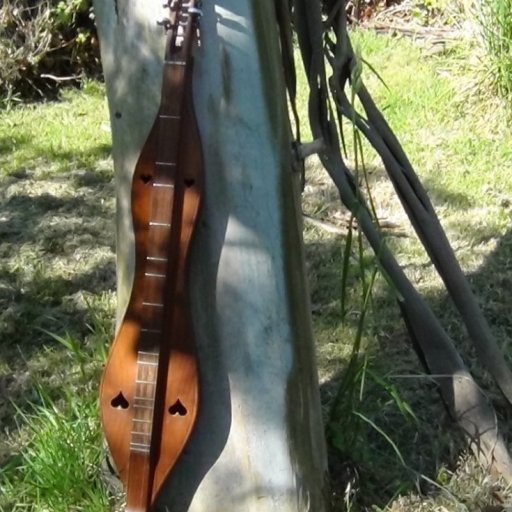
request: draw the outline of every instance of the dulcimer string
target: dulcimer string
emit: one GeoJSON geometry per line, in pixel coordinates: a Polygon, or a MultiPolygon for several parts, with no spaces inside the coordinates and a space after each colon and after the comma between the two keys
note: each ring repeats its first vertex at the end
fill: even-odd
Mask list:
{"type": "Polygon", "coordinates": [[[197,21],[201,13],[196,1],[169,0],[170,18],[159,22],[167,32],[160,106],[156,120],[138,158],[132,181],[132,217],[135,240],[135,268],[133,285],[126,312],[113,342],[103,375],[100,390],[100,406],[104,434],[113,460],[126,490],[126,512],[143,512],[151,510],[164,481],[174,467],[189,438],[197,416],[199,387],[197,360],[188,297],[188,266],[191,242],[201,202],[203,182],[203,167],[200,142],[192,102],[192,51],[198,28],[197,21]]]}

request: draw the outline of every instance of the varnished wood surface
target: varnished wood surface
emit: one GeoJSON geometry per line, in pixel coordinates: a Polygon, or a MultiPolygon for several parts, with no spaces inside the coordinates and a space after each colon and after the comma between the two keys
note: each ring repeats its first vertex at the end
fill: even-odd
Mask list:
{"type": "MultiPolygon", "coordinates": [[[[189,437],[197,416],[199,382],[192,321],[190,314],[187,276],[190,244],[200,206],[203,183],[202,156],[192,103],[190,65],[181,78],[167,66],[164,70],[164,81],[172,81],[170,90],[178,88],[174,97],[164,96],[158,116],[168,117],[174,111],[180,119],[176,129],[162,129],[162,120],[158,117],[142,150],[132,179],[132,216],[135,239],[135,271],[132,292],[126,313],[113,344],[103,375],[100,392],[100,404],[103,428],[112,457],[127,491],[127,512],[148,511],[164,480],[174,466],[189,437]],[[156,354],[158,365],[152,417],[147,419],[140,415],[140,395],[145,386],[136,382],[141,376],[140,352],[156,354]],[[133,431],[137,421],[148,422],[150,429],[134,436],[133,431]],[[153,284],[147,273],[165,275],[164,285],[153,284]],[[143,305],[150,300],[163,306],[154,314],[143,305]],[[157,162],[171,160],[177,162],[168,175],[164,174],[166,168],[157,162]],[[155,218],[170,225],[169,232],[151,225],[155,218]],[[156,251],[168,261],[149,261],[147,257],[156,251]],[[147,450],[143,445],[140,451],[134,450],[134,441],[151,444],[147,450]],[[158,182],[166,181],[167,188],[153,186],[158,182]],[[162,195],[172,185],[172,194],[162,195]],[[154,330],[161,329],[160,333],[144,332],[154,330]]],[[[146,384],[151,392],[153,385],[146,384]]]]}

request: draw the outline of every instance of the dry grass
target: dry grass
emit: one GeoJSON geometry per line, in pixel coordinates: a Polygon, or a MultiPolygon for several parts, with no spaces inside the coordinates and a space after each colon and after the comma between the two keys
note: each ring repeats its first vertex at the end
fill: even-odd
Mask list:
{"type": "Polygon", "coordinates": [[[7,400],[0,402],[0,476],[1,482],[0,510],[71,510],[74,505],[100,511],[99,504],[105,502],[104,493],[98,484],[101,443],[95,411],[97,388],[105,345],[112,336],[114,313],[115,264],[114,251],[114,185],[109,154],[110,134],[101,127],[108,122],[103,88],[87,83],[83,91],[67,92],[61,102],[22,106],[2,113],[0,124],[0,391],[7,400]],[[69,487],[69,474],[83,475],[82,484],[69,487]]]}
{"type": "MultiPolygon", "coordinates": [[[[40,454],[54,446],[45,437],[43,447],[29,427],[34,402],[43,406],[41,386],[60,418],[77,418],[75,406],[87,408],[96,400],[96,387],[105,344],[111,339],[114,315],[114,188],[109,155],[109,134],[101,127],[108,122],[102,88],[89,83],[81,94],[68,93],[61,102],[20,107],[2,113],[0,121],[0,349],[0,391],[11,400],[0,405],[0,477],[9,481],[10,501],[0,503],[0,510],[11,510],[15,499],[35,486],[20,475],[23,453],[40,454]],[[65,350],[48,332],[61,336],[69,348],[65,350]]],[[[512,140],[499,106],[464,94],[466,47],[427,57],[418,46],[403,40],[363,33],[355,36],[364,56],[378,69],[391,90],[387,92],[369,72],[366,77],[428,189],[460,259],[508,357],[512,330],[508,305],[512,303],[512,237],[508,234],[512,200],[512,140]]],[[[343,436],[353,444],[331,452],[334,487],[341,509],[403,511],[489,511],[511,502],[509,490],[491,478],[470,458],[440,403],[435,387],[426,376],[410,346],[390,288],[378,277],[362,341],[364,372],[354,381],[353,396],[359,416],[341,427],[343,436]]],[[[361,309],[360,277],[373,271],[373,256],[365,249],[363,266],[354,250],[348,268],[346,314],[341,323],[341,272],[345,237],[307,223],[305,235],[322,392],[326,412],[349,359],[361,309]]],[[[480,381],[497,400],[497,410],[504,425],[510,425],[510,413],[475,360],[459,322],[433,269],[417,242],[378,161],[368,149],[367,169],[379,217],[386,220],[388,241],[411,278],[438,313],[480,381]]],[[[313,160],[308,167],[308,181],[304,195],[304,212],[346,231],[347,215],[326,175],[313,160]]],[[[89,503],[102,503],[103,490],[98,487],[98,497],[74,497],[91,510],[100,510],[89,503]]],[[[65,496],[52,496],[53,510],[71,510],[76,504],[65,503],[65,496]]],[[[49,510],[47,501],[39,505],[28,500],[26,510],[49,510]]]]}
{"type": "MultiPolygon", "coordinates": [[[[423,46],[407,40],[362,32],[354,34],[354,40],[388,85],[387,91],[368,69],[365,77],[427,189],[458,257],[508,358],[512,327],[507,309],[511,302],[512,238],[509,233],[512,193],[512,142],[502,104],[487,95],[475,97],[475,89],[464,87],[475,80],[467,63],[474,51],[466,42],[446,49],[444,53],[427,54],[423,46]]],[[[348,419],[339,427],[353,443],[338,450],[330,448],[335,468],[352,468],[350,477],[335,479],[336,495],[343,496],[349,483],[353,492],[339,509],[362,510],[417,511],[502,510],[501,506],[512,505],[512,494],[502,484],[490,478],[465,451],[463,442],[440,402],[440,398],[410,346],[392,291],[383,279],[376,280],[371,313],[362,338],[362,362],[369,373],[355,382],[356,412],[372,422],[354,422],[348,419]],[[409,421],[400,410],[404,403],[412,409],[417,421],[409,421]]],[[[354,250],[349,267],[348,311],[343,324],[340,304],[344,238],[307,223],[305,233],[323,397],[326,411],[346,370],[361,308],[359,277],[373,268],[373,255],[366,250],[362,267],[354,250]]],[[[510,415],[490,380],[479,366],[459,320],[430,261],[419,244],[378,159],[370,148],[365,148],[367,173],[379,218],[385,220],[387,240],[411,280],[431,304],[482,385],[496,400],[496,406],[507,433],[510,415]]],[[[340,205],[336,191],[316,161],[310,161],[307,185],[304,194],[304,211],[315,218],[344,228],[348,214],[340,205]]],[[[347,141],[350,148],[351,128],[346,126],[347,141]]]]}

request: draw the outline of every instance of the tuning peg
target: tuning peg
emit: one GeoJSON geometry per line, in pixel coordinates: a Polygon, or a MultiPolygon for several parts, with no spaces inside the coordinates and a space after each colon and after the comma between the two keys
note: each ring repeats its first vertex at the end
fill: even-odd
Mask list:
{"type": "Polygon", "coordinates": [[[157,25],[164,27],[166,31],[170,30],[172,26],[171,21],[171,20],[167,18],[163,18],[163,19],[157,21],[157,25]]]}

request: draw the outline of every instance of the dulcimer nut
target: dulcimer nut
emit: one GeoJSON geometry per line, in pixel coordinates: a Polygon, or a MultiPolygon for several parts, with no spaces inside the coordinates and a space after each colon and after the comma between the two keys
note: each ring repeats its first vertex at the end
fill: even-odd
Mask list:
{"type": "Polygon", "coordinates": [[[203,14],[202,10],[196,7],[189,7],[188,10],[188,14],[191,15],[195,15],[199,17],[201,17],[203,14]]]}

